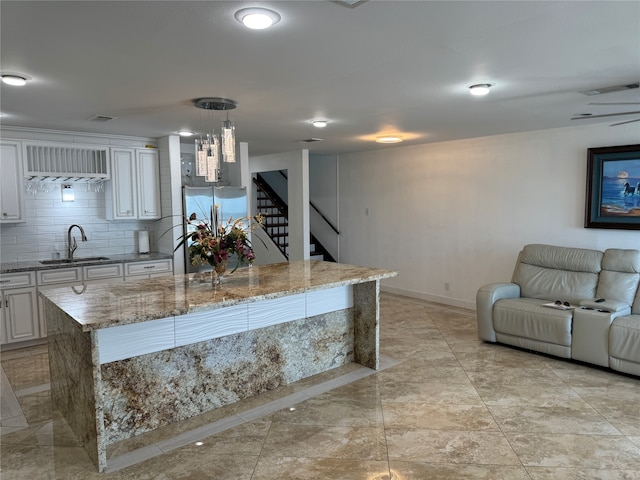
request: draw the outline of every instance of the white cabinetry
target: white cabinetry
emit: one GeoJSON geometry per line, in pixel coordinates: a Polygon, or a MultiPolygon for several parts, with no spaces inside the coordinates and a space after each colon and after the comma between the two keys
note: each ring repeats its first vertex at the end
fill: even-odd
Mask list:
{"type": "Polygon", "coordinates": [[[2,172],[0,176],[0,223],[18,223],[26,221],[24,203],[22,152],[20,142],[4,141],[0,141],[0,171],[2,172]]]}
{"type": "Polygon", "coordinates": [[[33,272],[22,272],[24,273],[4,274],[0,277],[0,298],[2,302],[1,309],[1,330],[0,343],[4,344],[38,339],[41,335],[37,304],[37,291],[35,285],[35,277],[33,272]]]}
{"type": "Polygon", "coordinates": [[[161,218],[160,190],[160,174],[158,152],[155,150],[146,149],[144,150],[136,150],[137,170],[138,218],[142,220],[147,219],[157,219],[161,218]]]}
{"type": "Polygon", "coordinates": [[[47,286],[71,283],[77,284],[82,283],[82,271],[80,267],[70,267],[68,268],[60,268],[48,270],[41,270],[37,271],[37,281],[39,286],[47,286]]]}
{"type": "Polygon", "coordinates": [[[173,263],[172,259],[164,259],[160,260],[140,262],[135,262],[125,263],[125,280],[156,277],[158,276],[173,275],[173,263]]]}
{"type": "Polygon", "coordinates": [[[95,265],[89,265],[0,274],[0,344],[5,344],[39,339],[47,336],[46,318],[42,301],[38,299],[38,289],[69,288],[80,296],[90,284],[109,282],[120,282],[126,279],[136,280],[173,274],[173,262],[171,258],[163,259],[135,262],[119,262],[95,265]]]}
{"type": "Polygon", "coordinates": [[[107,182],[106,195],[106,215],[108,220],[142,220],[159,219],[161,215],[160,206],[159,167],[158,151],[151,149],[111,148],[111,180],[107,182]]]}
{"type": "Polygon", "coordinates": [[[97,283],[98,282],[111,282],[121,280],[123,280],[123,263],[115,263],[113,264],[99,265],[83,266],[83,278],[85,282],[97,283]]]}

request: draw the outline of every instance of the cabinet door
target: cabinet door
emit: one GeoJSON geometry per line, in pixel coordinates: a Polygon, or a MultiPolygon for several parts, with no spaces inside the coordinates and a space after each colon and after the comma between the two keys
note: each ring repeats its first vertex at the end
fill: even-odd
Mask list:
{"type": "Polygon", "coordinates": [[[114,264],[85,266],[83,268],[83,273],[82,277],[85,282],[105,281],[119,280],[123,279],[123,263],[112,263],[114,264]]]}
{"type": "Polygon", "coordinates": [[[131,279],[132,277],[136,279],[143,278],[150,278],[154,276],[158,276],[173,275],[173,263],[172,259],[163,259],[159,260],[142,262],[135,262],[125,263],[125,280],[131,279]]]}
{"type": "Polygon", "coordinates": [[[11,142],[3,141],[0,145],[0,170],[2,173],[0,176],[0,223],[18,223],[26,221],[24,207],[22,164],[21,146],[19,142],[11,142]]]}
{"type": "Polygon", "coordinates": [[[41,270],[37,271],[37,282],[38,286],[55,286],[59,284],[73,284],[77,285],[81,284],[83,280],[81,267],[71,267],[69,268],[60,268],[48,270],[41,270]]]}
{"type": "Polygon", "coordinates": [[[117,220],[135,219],[137,216],[137,198],[135,158],[135,153],[133,149],[127,149],[113,148],[111,151],[111,181],[107,182],[109,184],[107,188],[108,195],[107,218],[117,220]]]}
{"type": "Polygon", "coordinates": [[[6,343],[10,343],[36,339],[40,337],[36,296],[36,287],[29,288],[6,290],[3,295],[3,302],[5,329],[7,335],[5,339],[6,343]]]}
{"type": "Polygon", "coordinates": [[[159,171],[159,166],[158,151],[146,149],[137,151],[138,206],[138,218],[143,219],[156,219],[161,218],[160,204],[159,171]]]}

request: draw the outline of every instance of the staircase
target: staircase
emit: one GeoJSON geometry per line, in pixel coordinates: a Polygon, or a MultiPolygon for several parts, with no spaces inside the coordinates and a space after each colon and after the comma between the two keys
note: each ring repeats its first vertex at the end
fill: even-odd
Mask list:
{"type": "MultiPolygon", "coordinates": [[[[268,235],[288,260],[289,257],[288,252],[288,207],[259,174],[253,181],[257,187],[257,197],[256,210],[264,215],[263,227],[268,235]]],[[[310,258],[316,260],[336,261],[317,241],[311,234],[310,243],[310,258]]]]}

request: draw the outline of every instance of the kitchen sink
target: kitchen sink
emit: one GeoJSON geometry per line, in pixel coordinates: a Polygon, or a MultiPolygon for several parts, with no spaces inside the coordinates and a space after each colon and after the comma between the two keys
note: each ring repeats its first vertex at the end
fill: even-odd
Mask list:
{"type": "Polygon", "coordinates": [[[109,257],[97,256],[95,257],[81,257],[69,259],[68,258],[62,259],[43,260],[39,262],[44,265],[67,264],[71,264],[85,262],[105,260],[109,260],[109,257]]]}

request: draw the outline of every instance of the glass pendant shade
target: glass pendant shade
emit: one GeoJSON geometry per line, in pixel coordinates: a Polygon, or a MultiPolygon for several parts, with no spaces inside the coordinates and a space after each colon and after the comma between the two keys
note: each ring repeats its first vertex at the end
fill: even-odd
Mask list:
{"type": "Polygon", "coordinates": [[[207,167],[206,182],[218,182],[219,161],[218,144],[216,136],[209,136],[208,134],[208,139],[210,139],[209,145],[206,154],[206,163],[207,167]]]}
{"type": "Polygon", "coordinates": [[[225,163],[236,163],[235,148],[235,128],[234,123],[227,119],[222,122],[221,137],[221,147],[223,159],[225,163]]]}
{"type": "Polygon", "coordinates": [[[195,146],[196,168],[196,176],[206,176],[207,172],[207,159],[205,143],[206,141],[201,138],[195,140],[195,146]]]}

